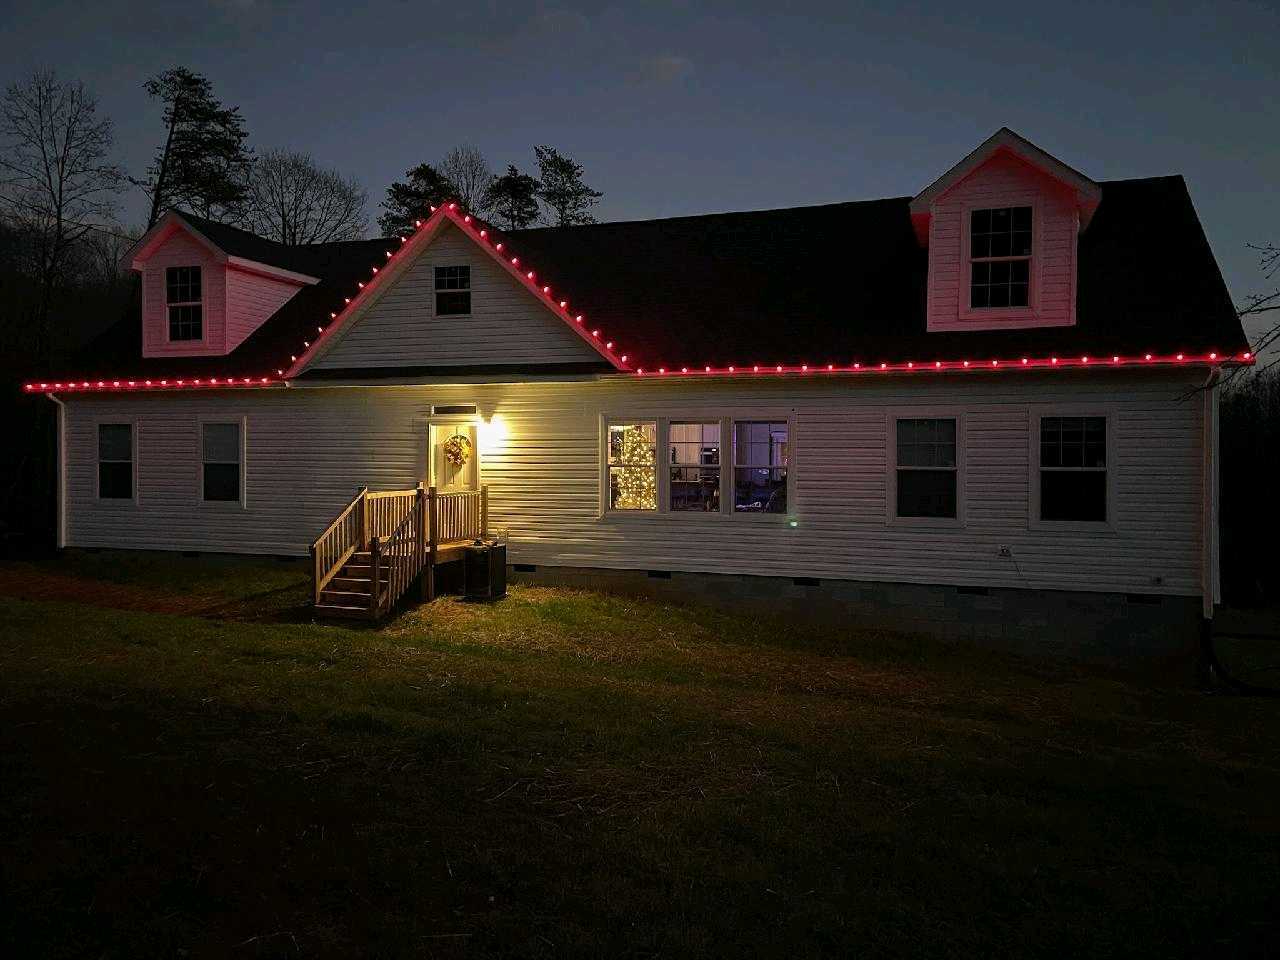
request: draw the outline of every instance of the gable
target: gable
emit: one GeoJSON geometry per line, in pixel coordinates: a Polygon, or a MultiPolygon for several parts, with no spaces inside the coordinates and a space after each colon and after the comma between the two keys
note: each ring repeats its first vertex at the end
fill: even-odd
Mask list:
{"type": "Polygon", "coordinates": [[[580,364],[600,367],[602,358],[600,354],[451,221],[444,219],[436,233],[362,311],[309,367],[314,370],[385,368],[435,370],[497,368],[521,368],[536,373],[539,367],[557,368],[580,364]],[[467,315],[438,315],[436,310],[435,267],[466,266],[470,269],[471,313],[467,315]]]}

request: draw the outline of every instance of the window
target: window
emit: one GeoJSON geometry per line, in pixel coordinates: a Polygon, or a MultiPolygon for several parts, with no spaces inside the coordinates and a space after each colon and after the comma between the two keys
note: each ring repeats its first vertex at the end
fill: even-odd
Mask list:
{"type": "Polygon", "coordinates": [[[972,210],[970,220],[971,308],[979,309],[990,308],[1027,307],[1029,303],[1029,285],[1032,244],[1032,208],[1027,206],[972,210]]]}
{"type": "Polygon", "coordinates": [[[896,513],[900,518],[957,518],[957,421],[953,418],[924,419],[915,418],[896,420],[896,513]]]}
{"type": "Polygon", "coordinates": [[[202,428],[203,484],[203,500],[208,501],[237,502],[241,500],[241,425],[237,423],[204,423],[202,428]]]}
{"type": "Polygon", "coordinates": [[[789,462],[788,424],[784,422],[735,422],[733,426],[734,506],[735,513],[787,513],[787,469],[789,462]]]}
{"type": "Polygon", "coordinates": [[[202,312],[202,285],[201,268],[197,266],[171,267],[166,269],[166,283],[169,335],[170,341],[198,341],[203,339],[202,312]]]}
{"type": "Polygon", "coordinates": [[[104,499],[134,499],[133,441],[133,426],[128,423],[106,423],[98,425],[98,497],[104,499]]]}
{"type": "Polygon", "coordinates": [[[1105,416],[1077,416],[1073,417],[1043,417],[1040,421],[1040,519],[1046,521],[1072,521],[1107,522],[1107,425],[1105,416]]]}
{"type": "Polygon", "coordinates": [[[466,265],[435,267],[434,280],[437,315],[463,315],[471,313],[470,267],[466,265]]]}
{"type": "Polygon", "coordinates": [[[658,506],[657,489],[657,463],[656,459],[657,427],[655,421],[612,424],[608,425],[608,468],[609,510],[656,510],[658,506]]]}
{"type": "Polygon", "coordinates": [[[670,423],[668,436],[670,480],[669,507],[670,511],[689,511],[718,512],[720,508],[720,424],[716,422],[670,423]]]}

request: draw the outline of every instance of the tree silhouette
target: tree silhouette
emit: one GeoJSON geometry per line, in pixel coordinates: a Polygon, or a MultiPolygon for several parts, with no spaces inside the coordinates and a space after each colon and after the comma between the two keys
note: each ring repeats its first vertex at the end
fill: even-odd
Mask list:
{"type": "Polygon", "coordinates": [[[147,227],[151,227],[168,208],[183,207],[209,219],[230,222],[240,219],[247,196],[247,180],[253,157],[245,144],[247,134],[238,107],[225,107],[214,95],[208,79],[181,66],[159,73],[143,85],[148,95],[164,103],[165,141],[156,153],[145,180],[133,181],[152,198],[147,227]]]}

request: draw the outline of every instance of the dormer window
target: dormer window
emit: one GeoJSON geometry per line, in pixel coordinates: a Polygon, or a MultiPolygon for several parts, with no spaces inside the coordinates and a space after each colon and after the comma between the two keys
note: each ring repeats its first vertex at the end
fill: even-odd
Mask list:
{"type": "Polygon", "coordinates": [[[971,272],[970,303],[971,309],[1024,308],[1029,306],[1030,274],[1032,247],[1032,206],[972,209],[970,220],[970,254],[971,272]]]}
{"type": "Polygon", "coordinates": [[[169,341],[203,341],[202,280],[200,266],[184,266],[166,268],[166,282],[169,341]]]}

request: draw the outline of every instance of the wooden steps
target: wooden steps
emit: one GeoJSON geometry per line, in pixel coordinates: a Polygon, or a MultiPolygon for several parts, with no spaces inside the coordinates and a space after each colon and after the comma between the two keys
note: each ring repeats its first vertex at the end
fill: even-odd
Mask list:
{"type": "MultiPolygon", "coordinates": [[[[356,551],[321,592],[320,601],[314,605],[318,615],[356,619],[372,619],[372,562],[370,551],[356,551]]],[[[379,577],[380,587],[385,591],[389,583],[389,571],[383,570],[379,577]]]]}
{"type": "Polygon", "coordinates": [[[372,492],[364,486],[312,544],[313,603],[316,614],[323,617],[376,620],[390,615],[398,602],[420,583],[424,600],[434,599],[436,565],[461,558],[464,548],[484,532],[487,524],[488,489],[444,493],[419,485],[416,489],[372,492]]]}

